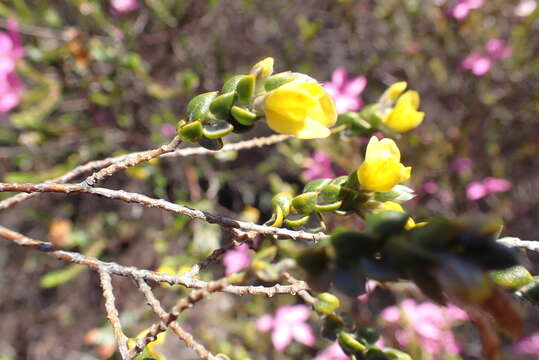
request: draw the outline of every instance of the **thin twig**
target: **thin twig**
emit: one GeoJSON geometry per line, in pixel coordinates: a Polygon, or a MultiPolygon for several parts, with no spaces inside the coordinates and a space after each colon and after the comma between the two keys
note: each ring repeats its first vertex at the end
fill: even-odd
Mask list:
{"type": "Polygon", "coordinates": [[[162,307],[158,299],[154,295],[149,285],[143,280],[139,278],[138,284],[141,291],[147,299],[147,303],[161,320],[157,327],[153,326],[150,331],[154,329],[160,331],[152,335],[156,338],[158,333],[163,331],[169,326],[177,336],[181,340],[186,344],[186,346],[194,350],[201,359],[215,359],[215,356],[210,352],[201,344],[196,341],[191,334],[186,331],[175,321],[176,319],[173,314],[167,313],[162,307]]]}
{"type": "Polygon", "coordinates": [[[162,199],[151,198],[141,194],[128,192],[121,190],[114,190],[103,188],[91,187],[78,184],[60,184],[56,183],[24,184],[0,183],[0,192],[12,191],[15,192],[53,192],[69,194],[76,193],[83,193],[95,195],[111,199],[119,200],[130,203],[135,203],[152,208],[158,208],[172,213],[184,215],[228,228],[235,228],[248,232],[252,231],[261,234],[272,235],[300,240],[313,241],[315,242],[329,236],[321,232],[319,233],[311,233],[303,231],[295,231],[287,229],[255,224],[224,217],[170,202],[162,199]]]}
{"type": "Polygon", "coordinates": [[[514,237],[505,237],[497,240],[497,242],[498,242],[506,246],[516,248],[524,248],[533,251],[539,252],[539,241],[531,240],[522,240],[518,238],[514,237]]]}
{"type": "MultiPolygon", "coordinates": [[[[87,256],[78,253],[54,249],[53,244],[33,239],[11,230],[0,225],[0,236],[21,246],[39,250],[46,253],[51,256],[63,261],[84,265],[96,270],[102,269],[106,271],[110,274],[136,279],[140,278],[157,283],[165,282],[171,285],[180,285],[190,288],[196,288],[203,289],[208,286],[208,282],[187,277],[183,275],[173,275],[125,266],[112,262],[106,262],[87,256]]],[[[262,295],[268,297],[280,294],[294,294],[302,290],[307,289],[305,285],[298,284],[294,285],[285,285],[277,284],[269,287],[261,286],[251,286],[225,285],[221,291],[236,295],[262,295]]]]}
{"type": "Polygon", "coordinates": [[[113,328],[114,335],[118,344],[119,349],[122,359],[127,359],[128,349],[127,342],[128,340],[122,329],[121,324],[119,319],[119,315],[115,305],[115,298],[113,292],[111,278],[110,274],[101,267],[98,271],[100,279],[101,286],[103,290],[103,296],[105,300],[105,306],[108,318],[113,328]]]}
{"type": "Polygon", "coordinates": [[[315,303],[316,299],[308,292],[308,285],[303,281],[298,280],[289,273],[284,271],[283,275],[287,281],[288,280],[291,284],[302,286],[306,288],[297,292],[297,295],[301,297],[305,302],[311,304],[311,305],[315,303]]]}
{"type": "Polygon", "coordinates": [[[150,150],[114,163],[103,169],[91,175],[81,183],[83,185],[92,186],[117,172],[150,160],[160,156],[161,155],[174,151],[181,142],[180,136],[175,136],[171,142],[156,149],[150,150]]]}
{"type": "MultiPolygon", "coordinates": [[[[108,166],[114,163],[124,161],[131,157],[137,157],[147,152],[143,151],[141,152],[136,152],[89,162],[77,167],[65,174],[47,181],[45,183],[65,183],[74,179],[85,173],[98,170],[108,166]]],[[[270,145],[281,142],[291,137],[287,135],[273,135],[273,136],[257,138],[252,139],[235,143],[226,144],[220,151],[241,150],[270,145]]],[[[217,152],[201,147],[187,147],[189,148],[178,149],[172,152],[163,154],[158,157],[182,157],[196,155],[216,154],[217,152]]],[[[0,211],[11,207],[19,203],[39,195],[41,193],[25,193],[15,195],[0,202],[0,211]]]]}

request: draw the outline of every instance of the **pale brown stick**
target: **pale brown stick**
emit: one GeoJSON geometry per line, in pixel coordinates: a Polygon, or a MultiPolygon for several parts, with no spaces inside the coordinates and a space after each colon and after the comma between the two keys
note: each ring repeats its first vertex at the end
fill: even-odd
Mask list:
{"type": "Polygon", "coordinates": [[[114,335],[118,344],[118,346],[122,359],[127,359],[128,352],[128,348],[127,343],[128,340],[122,329],[121,324],[119,318],[118,310],[116,309],[115,302],[110,274],[101,267],[98,271],[100,279],[101,286],[103,290],[103,296],[105,300],[105,306],[108,318],[113,328],[114,335]]]}
{"type": "MultiPolygon", "coordinates": [[[[157,283],[165,282],[171,285],[180,285],[190,288],[198,288],[202,289],[207,288],[208,282],[187,277],[183,275],[173,275],[125,266],[112,262],[106,262],[87,256],[77,253],[55,249],[51,243],[32,239],[2,226],[0,226],[0,237],[11,241],[21,246],[31,248],[42,251],[53,257],[66,262],[84,265],[96,270],[103,269],[110,274],[136,279],[140,278],[157,283]]],[[[280,294],[294,294],[302,290],[307,289],[305,285],[299,284],[285,285],[277,284],[269,287],[261,286],[251,286],[225,285],[221,291],[236,295],[262,295],[268,297],[280,294]]]]}
{"type": "Polygon", "coordinates": [[[138,283],[140,289],[146,298],[147,302],[155,313],[161,320],[157,328],[160,331],[155,334],[155,339],[158,333],[164,331],[169,326],[175,334],[186,344],[186,346],[194,350],[201,359],[206,359],[210,360],[215,359],[215,356],[210,352],[201,344],[196,341],[191,334],[186,331],[175,321],[176,319],[173,314],[167,313],[162,307],[158,299],[154,295],[149,285],[144,280],[140,279],[138,283]]]}
{"type": "Polygon", "coordinates": [[[106,167],[91,175],[82,182],[81,185],[92,186],[117,172],[150,160],[164,154],[174,151],[181,142],[181,139],[176,135],[171,142],[158,148],[140,153],[137,155],[128,157],[121,161],[116,162],[106,167]]]}
{"type": "MultiPolygon", "coordinates": [[[[65,183],[76,178],[85,173],[98,170],[108,166],[114,163],[123,161],[130,157],[135,157],[147,152],[142,152],[136,152],[114,157],[110,157],[105,159],[92,161],[77,167],[65,174],[47,181],[45,183],[65,183]]],[[[226,144],[220,151],[241,150],[271,145],[285,140],[291,137],[287,135],[273,135],[273,136],[257,138],[230,144],[226,144]]],[[[158,157],[182,157],[196,155],[216,154],[219,151],[214,151],[201,147],[190,147],[188,148],[178,149],[172,152],[163,154],[158,157]]],[[[15,195],[0,202],[0,211],[4,210],[24,201],[39,195],[41,193],[25,193],[15,195]]]]}
{"type": "Polygon", "coordinates": [[[149,207],[158,208],[172,213],[184,215],[228,228],[233,228],[240,229],[247,232],[255,232],[260,234],[273,235],[300,240],[313,241],[315,242],[329,236],[323,233],[311,233],[303,231],[295,231],[287,229],[250,223],[216,215],[203,211],[176,204],[162,199],[151,198],[145,195],[118,190],[85,186],[78,184],[63,184],[53,183],[31,184],[18,184],[0,183],[0,192],[12,191],[17,192],[55,192],[68,194],[77,193],[83,193],[95,195],[111,199],[119,200],[130,203],[135,203],[149,207]]]}

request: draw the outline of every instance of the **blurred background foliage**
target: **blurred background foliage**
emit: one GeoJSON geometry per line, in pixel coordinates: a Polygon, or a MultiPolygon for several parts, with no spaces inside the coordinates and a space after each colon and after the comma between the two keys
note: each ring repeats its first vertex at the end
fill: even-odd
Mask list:
{"type": "MultiPolygon", "coordinates": [[[[504,220],[504,233],[528,239],[537,239],[539,210],[539,9],[523,17],[514,13],[519,1],[491,0],[460,21],[448,14],[453,1],[407,0],[305,0],[300,2],[252,0],[139,0],[137,10],[122,14],[113,11],[108,0],[9,0],[0,2],[0,26],[5,27],[9,17],[17,20],[26,53],[17,70],[25,86],[20,105],[9,113],[0,115],[0,179],[5,182],[38,182],[57,176],[84,162],[116,154],[153,148],[166,142],[174,135],[176,122],[182,118],[185,104],[195,93],[216,90],[229,75],[248,71],[253,63],[267,56],[275,57],[277,71],[292,69],[310,74],[320,81],[328,81],[335,68],[344,67],[352,76],[365,75],[369,84],[362,95],[365,102],[375,102],[389,84],[403,80],[420,93],[426,117],[422,126],[397,140],[405,163],[414,167],[410,184],[419,194],[406,208],[418,221],[434,215],[471,217],[486,213],[504,220]],[[492,37],[505,40],[512,48],[511,56],[495,63],[483,77],[461,69],[461,61],[470,54],[481,50],[492,37]],[[467,184],[489,177],[505,178],[513,184],[509,191],[470,201],[465,193],[467,184]]],[[[106,181],[105,186],[148,194],[227,216],[262,221],[269,219],[271,197],[277,192],[301,189],[305,181],[302,175],[315,149],[329,154],[336,174],[351,172],[360,164],[365,142],[358,138],[341,135],[314,141],[291,140],[276,146],[211,156],[156,160],[121,173],[106,181]]],[[[40,254],[0,243],[0,334],[0,359],[35,359],[47,354],[50,359],[105,359],[113,356],[112,334],[103,314],[97,276],[76,266],[65,266],[40,254]]],[[[123,264],[155,269],[164,264],[180,271],[229,239],[217,227],[149,209],[89,197],[46,194],[2,214],[2,224],[64,247],[123,264]]],[[[196,336],[214,352],[223,351],[235,358],[311,359],[326,342],[309,349],[296,343],[279,355],[254,327],[255,318],[286,303],[295,303],[295,298],[236,298],[220,293],[186,316],[196,336]]],[[[134,290],[128,281],[115,278],[122,317],[132,337],[151,322],[141,297],[128,295],[134,290]]],[[[172,358],[191,358],[172,338],[165,345],[172,358]]],[[[229,135],[228,142],[272,133],[263,123],[248,135],[229,135]]],[[[477,342],[472,334],[464,339],[466,358],[478,357],[477,342]]],[[[160,295],[170,305],[185,290],[163,289],[160,295]]],[[[278,245],[281,259],[298,245],[285,240],[278,245]]],[[[210,278],[223,275],[223,267],[218,263],[200,276],[210,278]]],[[[347,219],[330,219],[327,224],[356,226],[347,219]]],[[[538,324],[529,324],[526,334],[537,330],[538,324]]]]}

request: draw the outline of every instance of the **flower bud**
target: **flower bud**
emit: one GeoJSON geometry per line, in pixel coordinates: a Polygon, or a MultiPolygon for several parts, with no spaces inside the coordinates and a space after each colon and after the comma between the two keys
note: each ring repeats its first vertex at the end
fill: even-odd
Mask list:
{"type": "Polygon", "coordinates": [[[257,82],[262,81],[263,81],[270,76],[273,72],[274,59],[271,57],[267,57],[253,66],[250,72],[250,74],[252,74],[256,76],[256,78],[257,82]]]}
{"type": "Polygon", "coordinates": [[[336,309],[340,306],[340,302],[338,298],[334,295],[330,293],[325,292],[318,295],[315,302],[313,306],[315,311],[321,314],[328,315],[334,313],[336,309]]]}

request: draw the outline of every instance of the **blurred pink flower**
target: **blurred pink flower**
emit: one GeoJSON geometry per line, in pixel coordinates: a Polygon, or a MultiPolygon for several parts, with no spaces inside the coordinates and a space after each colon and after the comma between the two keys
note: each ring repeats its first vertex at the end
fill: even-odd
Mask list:
{"type": "Polygon", "coordinates": [[[526,17],[533,13],[536,8],[537,8],[537,4],[536,0],[521,0],[519,4],[517,6],[514,11],[514,14],[519,17],[526,17]]]}
{"type": "Polygon", "coordinates": [[[18,32],[18,24],[10,18],[7,23],[8,32],[0,32],[0,113],[5,113],[19,104],[23,88],[22,83],[15,71],[17,61],[24,55],[21,38],[18,32]]]}
{"type": "Polygon", "coordinates": [[[251,264],[252,259],[250,250],[247,244],[242,244],[231,250],[227,251],[222,260],[225,267],[225,274],[228,275],[238,272],[247,267],[251,264]]]}
{"type": "Polygon", "coordinates": [[[161,134],[165,137],[171,137],[175,135],[176,133],[176,128],[174,125],[167,123],[166,123],[161,126],[161,134]]]}
{"type": "Polygon", "coordinates": [[[127,13],[135,10],[139,7],[138,6],[137,0],[111,0],[111,5],[114,12],[121,14],[127,13]]]}
{"type": "Polygon", "coordinates": [[[272,342],[276,350],[283,351],[293,339],[307,346],[312,346],[317,342],[310,326],[306,322],[309,317],[309,310],[307,306],[303,305],[284,305],[277,309],[275,316],[265,315],[259,318],[256,322],[256,326],[257,330],[264,332],[272,331],[272,342]]]}
{"type": "Polygon", "coordinates": [[[481,53],[472,53],[465,58],[461,63],[461,68],[466,70],[470,70],[474,75],[478,76],[482,76],[489,72],[491,68],[492,64],[492,60],[488,57],[480,54],[481,53]]]}
{"type": "Polygon", "coordinates": [[[450,169],[459,174],[461,174],[465,172],[470,171],[472,168],[473,163],[471,159],[466,157],[462,157],[454,160],[450,165],[450,169]]]}
{"type": "Polygon", "coordinates": [[[331,159],[325,152],[317,150],[313,154],[310,159],[307,160],[307,168],[303,172],[303,176],[307,181],[311,181],[316,179],[325,178],[334,178],[336,175],[331,166],[331,159]]]}
{"type": "Polygon", "coordinates": [[[335,101],[337,113],[343,113],[349,111],[357,111],[363,107],[363,101],[359,96],[365,88],[368,80],[363,76],[359,76],[349,80],[347,72],[344,68],[338,68],[333,71],[331,82],[324,83],[324,87],[333,99],[335,101]]]}
{"type": "Polygon", "coordinates": [[[494,59],[501,60],[506,58],[510,56],[512,52],[512,50],[503,39],[497,38],[491,38],[487,43],[485,48],[488,55],[489,55],[494,59]]]}
{"type": "Polygon", "coordinates": [[[452,16],[458,20],[464,20],[469,14],[473,10],[480,8],[483,4],[485,0],[457,0],[455,4],[451,7],[449,11],[452,16]]]}
{"type": "Polygon", "coordinates": [[[455,339],[451,329],[455,322],[467,320],[467,316],[465,312],[458,308],[452,305],[445,307],[440,306],[430,302],[417,303],[414,299],[406,299],[398,306],[392,306],[383,310],[380,318],[390,330],[393,330],[395,338],[400,346],[407,346],[415,340],[419,342],[425,352],[442,356],[446,354],[456,355],[461,351],[455,339]]]}
{"type": "Polygon", "coordinates": [[[316,360],[349,360],[349,357],[343,352],[341,348],[338,344],[339,343],[335,342],[320,353],[313,359],[316,360]]]}
{"type": "Polygon", "coordinates": [[[467,185],[466,193],[469,200],[477,200],[487,196],[488,195],[493,193],[504,192],[508,191],[511,187],[511,182],[505,179],[489,177],[481,181],[476,181],[472,182],[467,185]]]}
{"type": "Polygon", "coordinates": [[[424,183],[422,187],[423,192],[424,192],[431,195],[437,193],[439,189],[439,187],[437,183],[435,181],[429,180],[424,183]]]}
{"type": "Polygon", "coordinates": [[[539,332],[537,332],[521,340],[514,345],[513,349],[516,353],[526,355],[535,355],[535,360],[539,360],[539,332]]]}

